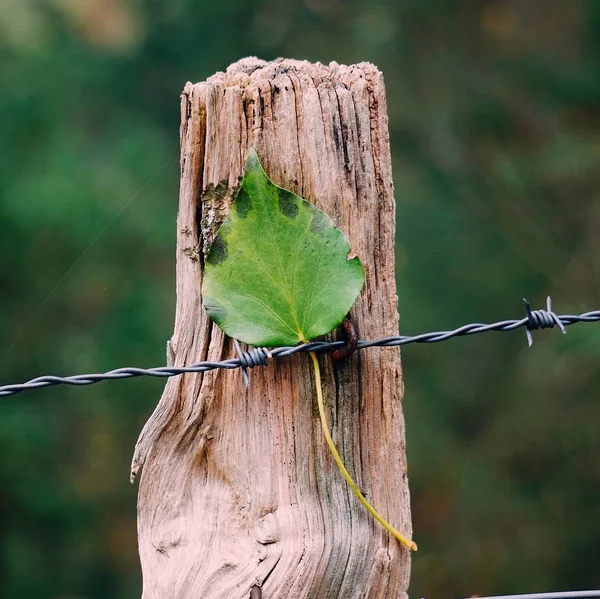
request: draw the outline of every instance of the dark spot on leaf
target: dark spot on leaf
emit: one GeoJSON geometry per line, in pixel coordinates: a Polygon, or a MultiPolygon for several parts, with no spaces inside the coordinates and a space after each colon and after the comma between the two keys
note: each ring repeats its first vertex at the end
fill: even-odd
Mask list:
{"type": "Polygon", "coordinates": [[[298,207],[297,200],[295,195],[288,191],[283,189],[278,189],[278,204],[280,212],[285,216],[290,219],[296,218],[298,211],[298,207]]]}
{"type": "Polygon", "coordinates": [[[332,226],[331,221],[326,214],[319,210],[315,208],[312,210],[313,214],[310,227],[311,232],[318,236],[323,236],[327,230],[329,230],[332,226]]]}
{"type": "Polygon", "coordinates": [[[228,255],[227,248],[227,243],[219,233],[215,238],[212,244],[207,257],[207,262],[212,265],[216,265],[226,260],[228,255]]]}
{"type": "Polygon", "coordinates": [[[251,199],[247,192],[242,188],[239,193],[235,201],[235,206],[237,214],[240,218],[245,219],[250,211],[253,209],[253,204],[251,199]]]}

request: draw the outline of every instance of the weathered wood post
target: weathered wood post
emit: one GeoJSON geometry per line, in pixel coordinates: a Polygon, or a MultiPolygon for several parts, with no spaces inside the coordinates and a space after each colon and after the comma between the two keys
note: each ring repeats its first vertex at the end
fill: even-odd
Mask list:
{"type": "MultiPolygon", "coordinates": [[[[318,599],[405,598],[409,575],[409,553],[368,515],[346,485],[329,452],[320,427],[309,355],[297,355],[251,371],[251,388],[245,391],[239,370],[187,375],[170,379],[157,408],[139,437],[132,466],[132,477],[142,466],[138,508],[139,544],[144,583],[143,599],[249,599],[252,585],[263,585],[263,599],[302,598],[318,599]]],[[[205,315],[200,295],[203,263],[214,234],[227,213],[240,180],[248,147],[255,146],[271,179],[319,206],[347,234],[354,253],[360,256],[366,271],[366,285],[351,314],[362,337],[374,338],[398,333],[398,320],[394,268],[395,215],[384,84],[381,73],[371,64],[325,66],[290,60],[264,61],[249,57],[197,85],[187,84],[181,98],[181,181],[177,235],[177,304],[173,344],[176,365],[234,357],[233,345],[205,315]]],[[[325,399],[334,440],[351,474],[383,516],[409,536],[411,525],[406,468],[401,369],[398,349],[373,348],[354,354],[348,361],[333,365],[330,356],[322,356],[325,399]]]]}

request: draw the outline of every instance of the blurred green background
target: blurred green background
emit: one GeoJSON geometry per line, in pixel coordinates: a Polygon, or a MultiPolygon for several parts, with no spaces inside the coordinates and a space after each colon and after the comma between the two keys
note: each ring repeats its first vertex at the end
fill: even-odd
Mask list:
{"type": "MultiPolygon", "coordinates": [[[[295,0],[219,0],[0,0],[0,385],[41,375],[95,372],[126,365],[161,365],[173,322],[175,222],[178,190],[179,94],[186,80],[199,81],[246,55],[344,62],[372,61],[384,71],[387,87],[398,216],[397,276],[403,334],[522,316],[522,296],[541,308],[550,293],[560,314],[600,309],[600,2],[596,0],[295,0]]],[[[441,599],[483,594],[590,588],[600,586],[600,371],[600,325],[572,326],[564,338],[555,331],[537,333],[535,346],[528,351],[524,332],[453,340],[437,346],[410,346],[403,350],[408,447],[415,534],[421,550],[414,557],[411,596],[441,599]]],[[[129,462],[137,435],[160,395],[163,381],[141,379],[82,388],[59,387],[0,400],[0,596],[57,599],[126,599],[139,596],[141,587],[135,532],[136,487],[128,485],[129,462]]]]}

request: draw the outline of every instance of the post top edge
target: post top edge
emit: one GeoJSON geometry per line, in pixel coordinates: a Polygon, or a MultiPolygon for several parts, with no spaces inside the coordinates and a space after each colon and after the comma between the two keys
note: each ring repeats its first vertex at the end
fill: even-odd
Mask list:
{"type": "Polygon", "coordinates": [[[365,61],[349,65],[341,64],[333,60],[327,65],[320,62],[312,62],[305,60],[278,58],[272,61],[266,61],[255,56],[251,56],[240,59],[228,66],[225,71],[220,71],[208,77],[205,81],[192,84],[188,82],[185,87],[186,91],[198,85],[209,84],[221,84],[227,81],[229,85],[235,81],[251,81],[261,79],[271,79],[279,75],[284,75],[290,73],[299,75],[304,74],[321,79],[336,79],[351,75],[356,76],[361,73],[368,77],[381,77],[382,73],[373,63],[365,61]]]}

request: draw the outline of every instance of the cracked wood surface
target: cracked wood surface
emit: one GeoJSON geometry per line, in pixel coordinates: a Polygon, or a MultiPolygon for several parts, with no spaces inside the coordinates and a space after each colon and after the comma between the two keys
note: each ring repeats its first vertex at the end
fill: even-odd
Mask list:
{"type": "MultiPolygon", "coordinates": [[[[263,599],[296,598],[324,599],[405,598],[409,575],[409,554],[360,505],[334,464],[321,432],[309,355],[297,355],[251,371],[249,391],[244,390],[240,370],[189,374],[169,379],[160,402],[138,438],[132,465],[132,480],[141,468],[138,508],[139,547],[143,574],[143,599],[247,599],[254,584],[263,585],[263,599]]],[[[181,97],[181,179],[177,235],[176,317],[172,345],[176,366],[234,357],[233,345],[207,317],[200,298],[203,261],[217,228],[227,213],[240,180],[248,147],[255,147],[270,178],[325,210],[348,237],[354,254],[359,255],[367,272],[364,290],[350,314],[363,338],[398,334],[398,321],[394,266],[395,213],[384,84],[381,73],[370,63],[348,66],[280,60],[269,63],[250,57],[198,84],[187,84],[181,97]]],[[[348,469],[377,510],[402,533],[412,536],[406,464],[400,356],[397,349],[371,348],[334,365],[330,356],[321,356],[325,399],[332,436],[348,469]]]]}

